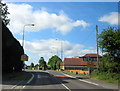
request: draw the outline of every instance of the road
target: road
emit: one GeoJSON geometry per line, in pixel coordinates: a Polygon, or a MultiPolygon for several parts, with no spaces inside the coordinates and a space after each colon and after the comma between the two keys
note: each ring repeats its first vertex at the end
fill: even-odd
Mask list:
{"type": "Polygon", "coordinates": [[[91,91],[113,91],[115,90],[110,90],[103,88],[105,87],[100,86],[97,84],[90,83],[82,81],[78,79],[71,77],[60,72],[54,71],[48,70],[50,71],[39,71],[35,70],[37,71],[27,71],[29,72],[33,75],[32,76],[27,82],[21,82],[20,84],[16,85],[13,87],[11,88],[14,89],[20,89],[20,91],[27,91],[31,89],[31,90],[35,89],[34,90],[48,89],[47,90],[53,89],[51,90],[57,90],[55,89],[62,91],[60,90],[71,91],[75,90],[84,91],[92,89],[91,91]]]}

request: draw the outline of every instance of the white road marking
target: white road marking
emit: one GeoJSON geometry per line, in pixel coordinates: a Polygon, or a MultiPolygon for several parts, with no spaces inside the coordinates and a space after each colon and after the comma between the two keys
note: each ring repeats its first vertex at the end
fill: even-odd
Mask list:
{"type": "Polygon", "coordinates": [[[39,75],[37,75],[38,79],[42,77],[39,75]]]}
{"type": "Polygon", "coordinates": [[[64,87],[70,91],[71,91],[65,84],[61,83],[64,87]]]}
{"type": "Polygon", "coordinates": [[[85,80],[80,79],[78,80],[91,84],[99,86],[98,85],[100,84],[98,84],[91,82],[85,80]]]}
{"type": "Polygon", "coordinates": [[[22,87],[25,88],[25,86],[22,87]]]}
{"type": "MultiPolygon", "coordinates": [[[[78,80],[91,84],[99,86],[97,85],[100,85],[92,82],[90,82],[85,80],[79,79],[78,80]]],[[[72,78],[76,78],[75,77],[62,73],[65,75],[72,78]]]]}
{"type": "MultiPolygon", "coordinates": [[[[34,77],[33,73],[32,76],[28,81],[27,84],[31,82],[34,77]]],[[[17,85],[21,83],[23,80],[21,81],[17,84],[15,85],[11,88],[9,89],[14,89],[17,85]]],[[[24,85],[23,88],[25,87],[24,85]]]]}
{"type": "Polygon", "coordinates": [[[65,74],[64,75],[72,78],[76,78],[75,77],[65,74]]]}
{"type": "Polygon", "coordinates": [[[14,89],[17,85],[21,83],[23,80],[21,81],[17,84],[10,88],[10,89],[14,89]]]}
{"type": "Polygon", "coordinates": [[[33,80],[34,76],[35,75],[31,73],[32,75],[32,77],[28,80],[27,84],[31,82],[33,80]]]}
{"type": "MultiPolygon", "coordinates": [[[[34,76],[31,72],[32,76],[28,81],[27,84],[31,82],[33,80],[34,76]]],[[[25,85],[21,88],[25,88],[26,86],[25,85]]]]}

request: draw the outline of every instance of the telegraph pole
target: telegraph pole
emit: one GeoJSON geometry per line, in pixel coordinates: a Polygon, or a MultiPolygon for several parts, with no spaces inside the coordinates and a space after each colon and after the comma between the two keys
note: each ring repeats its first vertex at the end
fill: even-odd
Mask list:
{"type": "Polygon", "coordinates": [[[99,59],[98,54],[99,56],[98,45],[98,25],[96,25],[96,47],[97,51],[96,49],[97,53],[97,68],[98,70],[98,65],[99,59]]]}

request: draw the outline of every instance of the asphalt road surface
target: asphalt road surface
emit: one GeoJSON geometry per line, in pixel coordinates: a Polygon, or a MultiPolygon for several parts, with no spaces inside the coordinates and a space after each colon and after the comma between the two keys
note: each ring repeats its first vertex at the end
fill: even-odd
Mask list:
{"type": "Polygon", "coordinates": [[[39,71],[35,70],[37,71],[27,71],[30,72],[32,75],[31,79],[30,77],[29,80],[26,82],[21,82],[20,84],[13,86],[15,87],[11,89],[20,89],[20,91],[40,90],[53,90],[57,91],[55,90],[72,91],[76,90],[79,91],[91,91],[89,90],[94,91],[115,91],[110,89],[105,89],[104,87],[100,86],[97,84],[88,83],[80,80],[81,79],[77,79],[66,75],[60,72],[54,71],[48,70],[50,71],[39,71]]]}

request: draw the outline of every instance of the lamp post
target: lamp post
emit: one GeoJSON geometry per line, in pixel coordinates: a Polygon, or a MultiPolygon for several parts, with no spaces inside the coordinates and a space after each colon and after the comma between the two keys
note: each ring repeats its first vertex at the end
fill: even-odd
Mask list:
{"type": "Polygon", "coordinates": [[[24,48],[24,31],[26,26],[34,26],[34,24],[26,24],[25,26],[24,24],[23,31],[23,38],[22,45],[24,48]]]}
{"type": "MultiPolygon", "coordinates": [[[[34,26],[34,24],[26,24],[26,25],[24,25],[24,27],[23,27],[23,40],[22,40],[22,46],[24,50],[24,31],[26,26],[34,26]]],[[[25,71],[25,65],[24,66],[23,68],[24,68],[24,71],[25,71]]],[[[22,59],[22,56],[24,56],[24,54],[21,56],[22,59]]],[[[24,63],[25,64],[25,63],[24,63]]]]}
{"type": "Polygon", "coordinates": [[[63,60],[63,41],[59,39],[55,39],[58,40],[60,43],[60,47],[62,48],[60,48],[61,60],[63,60]]]}

